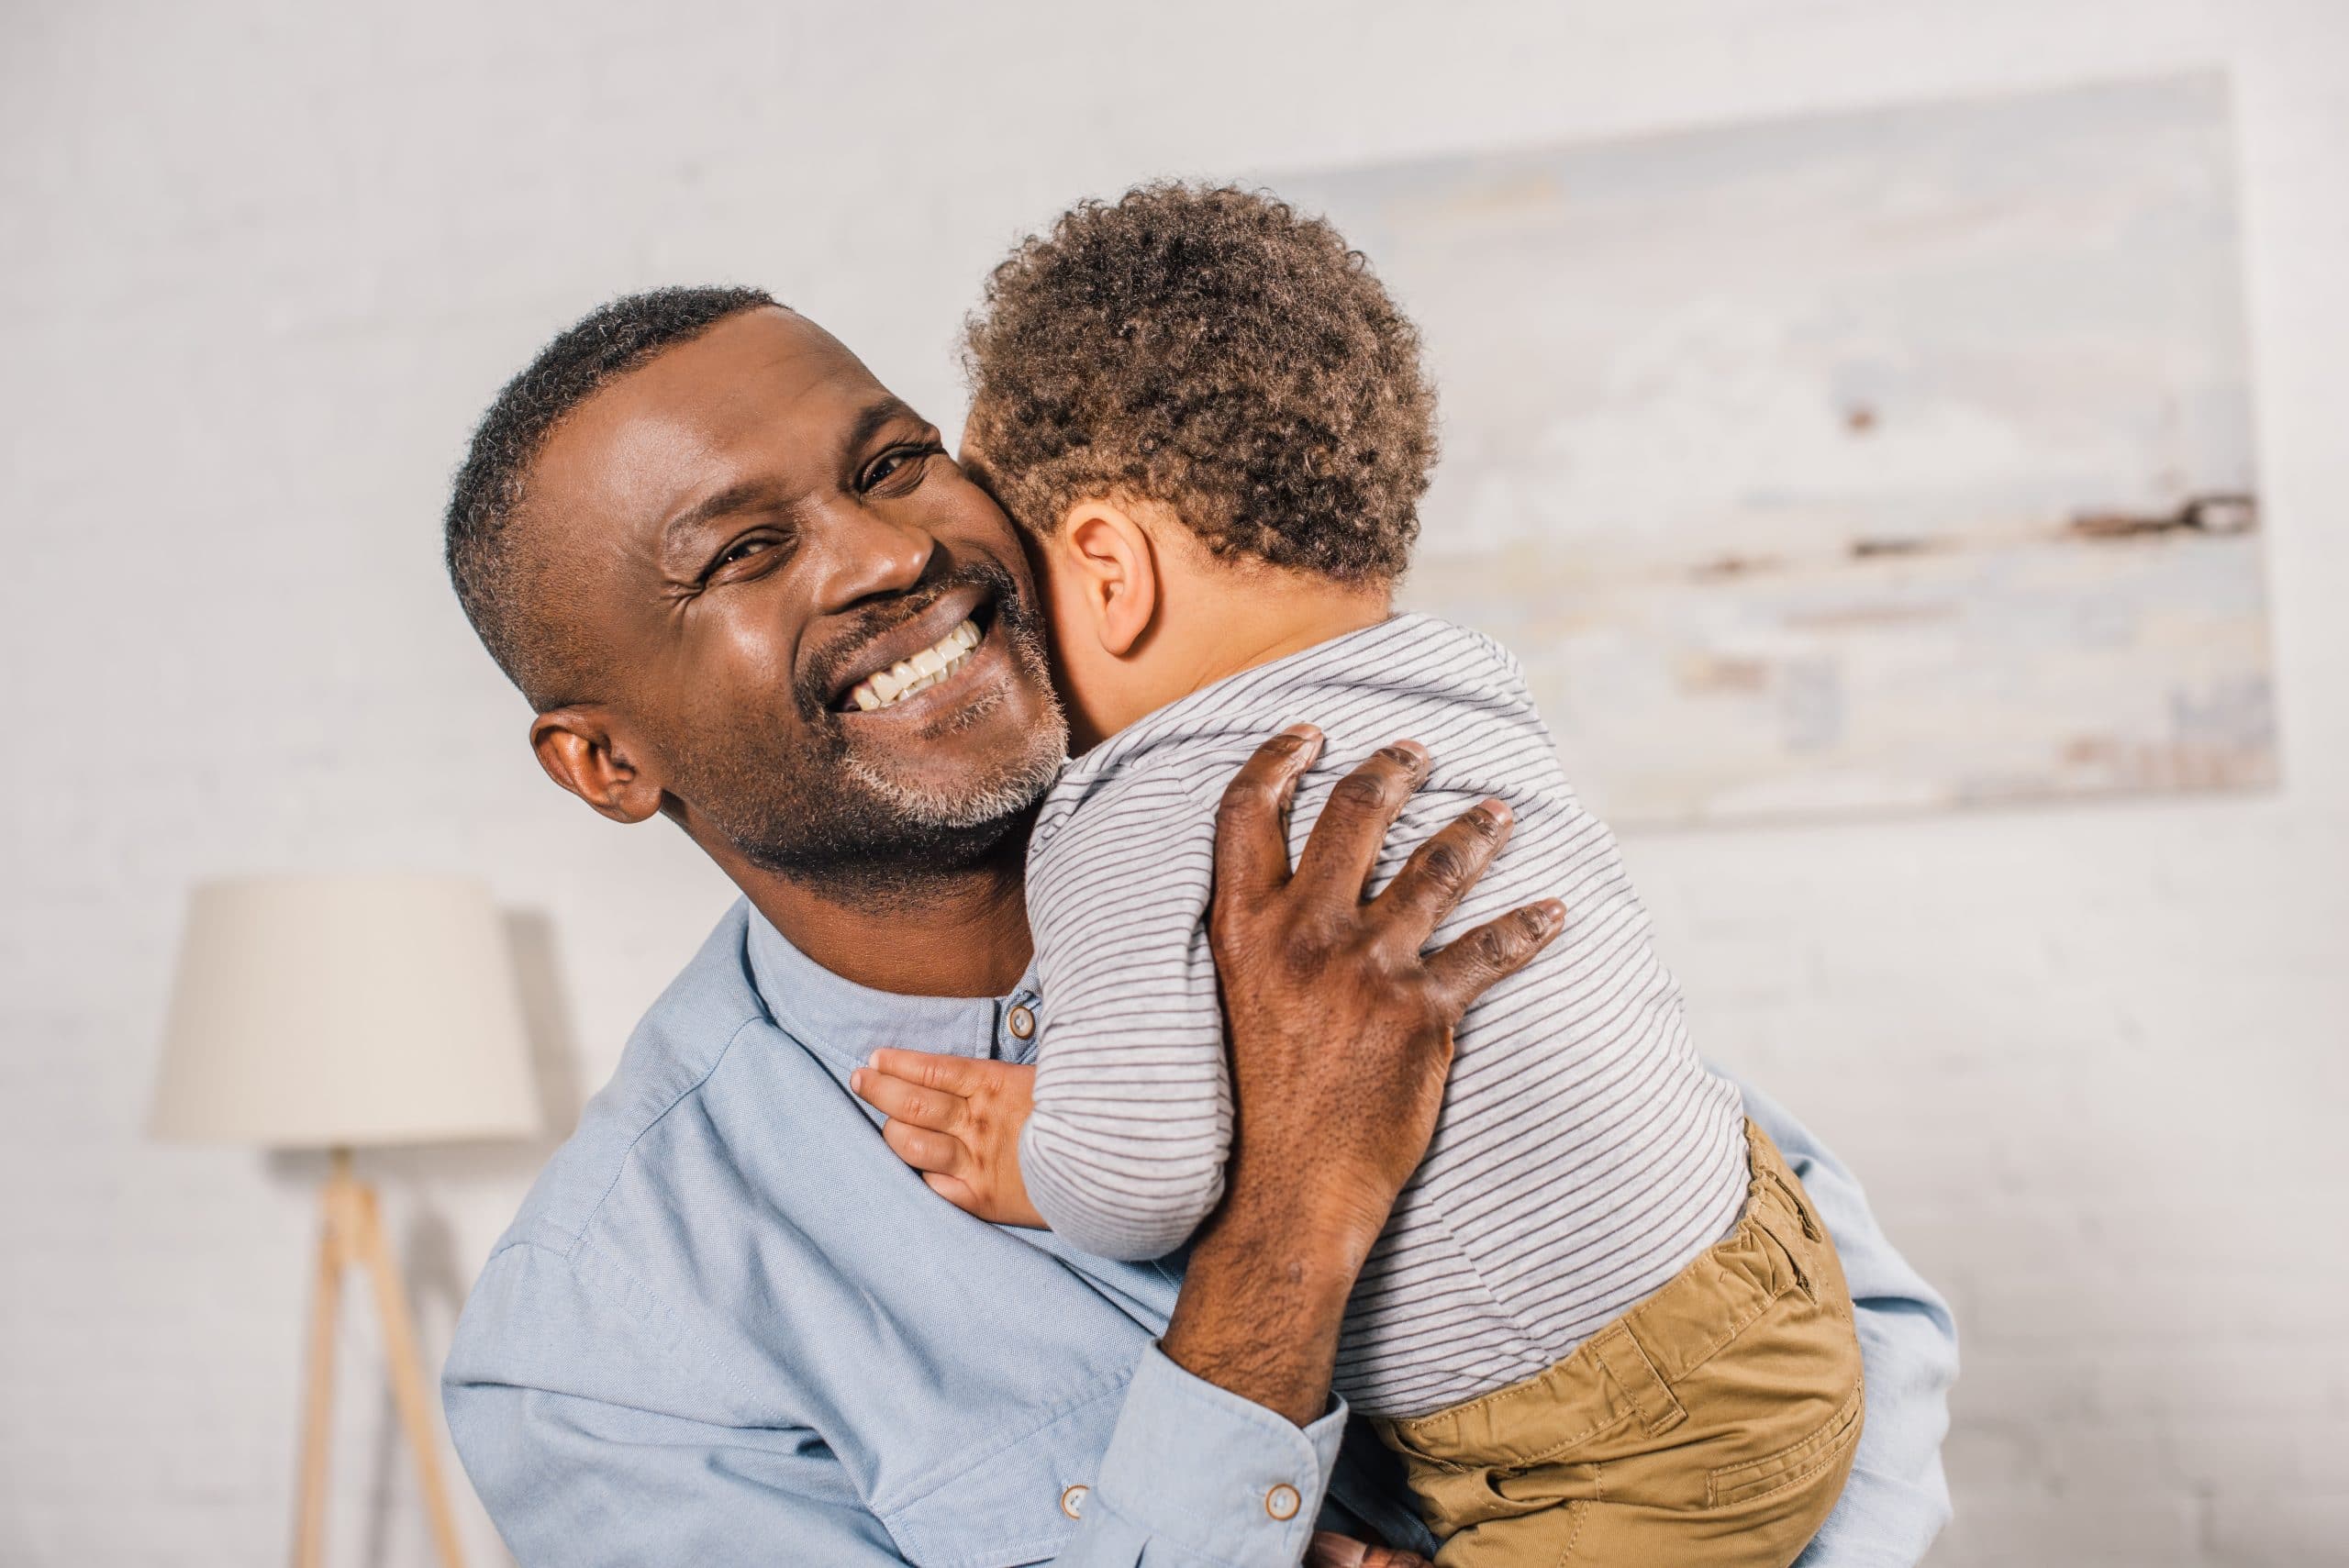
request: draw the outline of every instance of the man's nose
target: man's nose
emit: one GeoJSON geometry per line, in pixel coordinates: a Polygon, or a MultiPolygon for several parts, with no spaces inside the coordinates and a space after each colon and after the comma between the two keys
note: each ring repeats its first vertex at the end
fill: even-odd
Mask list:
{"type": "Polygon", "coordinates": [[[818,562],[818,575],[813,586],[819,614],[837,614],[853,607],[865,599],[907,593],[923,580],[938,544],[927,528],[907,522],[889,519],[863,508],[841,508],[823,522],[818,562]]]}

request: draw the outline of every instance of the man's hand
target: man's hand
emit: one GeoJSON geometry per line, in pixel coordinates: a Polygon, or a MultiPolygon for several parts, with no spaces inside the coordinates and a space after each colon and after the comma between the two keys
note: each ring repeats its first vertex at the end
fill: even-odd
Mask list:
{"type": "Polygon", "coordinates": [[[1472,1001],[1495,981],[1526,963],[1563,927],[1564,906],[1550,900],[1491,921],[1432,954],[1423,953],[1434,929],[1507,841],[1512,823],[1506,803],[1487,799],[1424,843],[1375,900],[1364,895],[1388,829],[1429,769],[1426,750],[1408,740],[1386,748],[1336,785],[1292,873],[1284,819],[1297,780],[1319,746],[1318,734],[1286,760],[1257,754],[1228,788],[1220,814],[1211,940],[1231,1036],[1237,1118],[1232,1180],[1255,1158],[1325,1231],[1353,1236],[1366,1252],[1431,1138],[1452,1059],[1453,1027],[1472,1001]]]}
{"type": "Polygon", "coordinates": [[[940,1195],[980,1219],[1041,1229],[1047,1226],[1028,1198],[1018,1162],[1018,1139],[1032,1106],[1033,1066],[884,1048],[851,1074],[850,1088],[889,1118],[881,1130],[885,1140],[940,1195]]]}
{"type": "Polygon", "coordinates": [[[1359,1540],[1327,1531],[1317,1531],[1310,1539],[1302,1562],[1302,1568],[1432,1568],[1427,1560],[1413,1552],[1366,1543],[1359,1540]]]}
{"type": "Polygon", "coordinates": [[[1306,1425],[1324,1413],[1342,1304],[1373,1243],[1431,1137],[1452,1058],[1453,1027],[1475,996],[1532,959],[1564,927],[1564,906],[1551,899],[1489,921],[1432,954],[1423,951],[1433,931],[1505,843],[1511,821],[1503,803],[1488,800],[1425,842],[1375,900],[1364,894],[1388,828],[1427,772],[1427,752],[1408,740],[1385,749],[1336,785],[1293,873],[1288,862],[1285,820],[1297,781],[1320,748],[1319,731],[1298,726],[1261,749],[1227,788],[1219,815],[1210,937],[1224,1004],[1237,1112],[1225,1201],[1196,1240],[1186,1283],[1163,1343],[1165,1354],[1196,1375],[1306,1425]]]}

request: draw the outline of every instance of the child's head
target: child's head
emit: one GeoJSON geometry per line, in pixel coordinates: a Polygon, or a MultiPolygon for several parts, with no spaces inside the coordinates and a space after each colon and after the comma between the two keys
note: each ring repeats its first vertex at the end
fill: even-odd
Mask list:
{"type": "Polygon", "coordinates": [[[1156,648],[1210,632],[1228,643],[1310,621],[1332,604],[1385,603],[1418,533],[1417,507],[1437,452],[1433,391],[1419,369],[1418,332],[1331,227],[1261,193],[1163,183],[1135,189],[1116,204],[1082,203],[997,267],[966,333],[965,361],[974,391],[964,456],[1036,542],[1074,706],[1112,729],[1167,698],[1138,666],[1156,648]],[[1141,683],[1141,696],[1107,690],[1141,683]]]}

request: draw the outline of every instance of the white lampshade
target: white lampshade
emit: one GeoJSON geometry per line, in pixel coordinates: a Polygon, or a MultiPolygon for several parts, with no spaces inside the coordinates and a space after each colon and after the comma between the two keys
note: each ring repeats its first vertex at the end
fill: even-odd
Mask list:
{"type": "Polygon", "coordinates": [[[413,875],[257,877],[204,884],[192,895],[150,1126],[156,1138],[247,1142],[273,1147],[328,1147],[530,1135],[540,1123],[507,930],[485,888],[466,879],[413,875]]]}

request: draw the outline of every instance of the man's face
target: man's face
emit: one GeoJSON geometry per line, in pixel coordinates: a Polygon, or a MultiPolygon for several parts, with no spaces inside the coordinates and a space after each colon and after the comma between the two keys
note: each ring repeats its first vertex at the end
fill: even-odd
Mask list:
{"type": "Polygon", "coordinates": [[[658,785],[664,808],[707,841],[713,833],[757,866],[818,883],[873,883],[955,871],[994,846],[1048,784],[1066,748],[1065,728],[1050,691],[1032,579],[1008,520],[943,450],[935,429],[890,395],[844,347],[803,318],[775,308],[739,314],[611,383],[556,428],[529,475],[521,549],[540,550],[550,604],[601,674],[590,703],[640,780],[658,785]]]}

